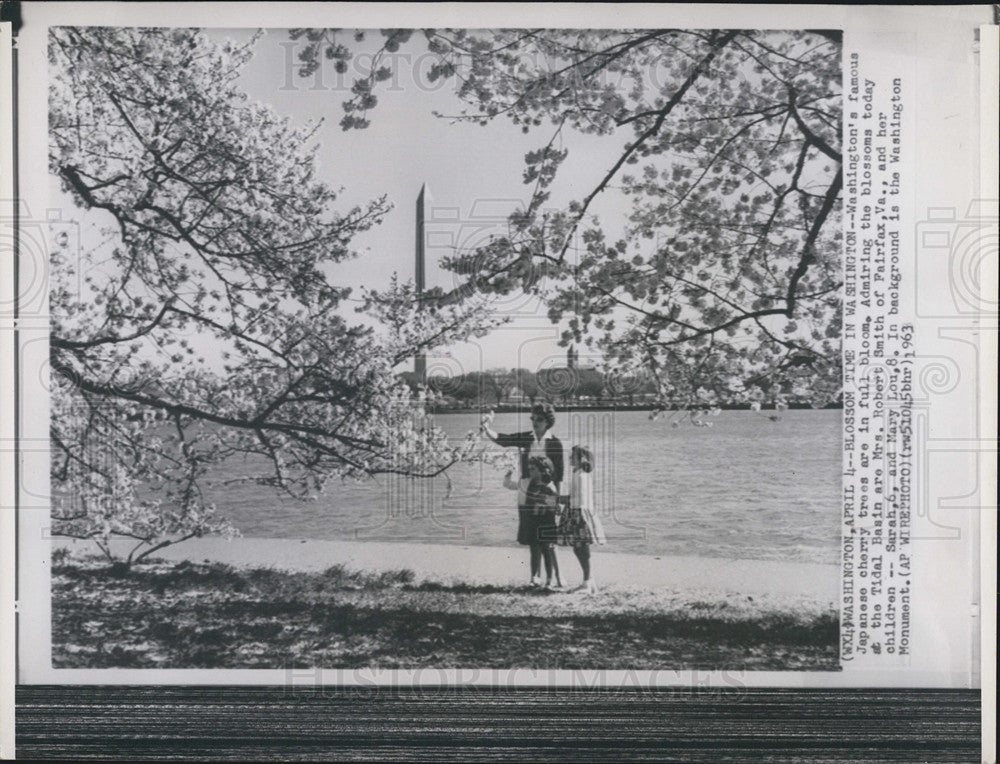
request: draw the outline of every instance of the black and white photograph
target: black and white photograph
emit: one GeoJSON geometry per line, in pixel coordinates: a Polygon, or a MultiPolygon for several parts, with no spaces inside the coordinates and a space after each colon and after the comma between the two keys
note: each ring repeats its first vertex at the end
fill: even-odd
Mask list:
{"type": "MultiPolygon", "coordinates": [[[[995,760],[994,695],[996,524],[997,12],[991,7],[341,3],[27,3],[3,3],[0,29],[0,211],[0,453],[2,672],[16,698],[17,755],[227,758],[383,758],[471,754],[687,760],[979,760],[995,760]]],[[[0,702],[0,752],[12,750],[13,702],[0,702]]]]}
{"type": "Polygon", "coordinates": [[[836,670],[841,412],[841,33],[835,30],[214,29],[53,26],[49,38],[49,168],[55,209],[51,278],[52,666],[62,668],[464,667],[568,669],[836,670]]]}

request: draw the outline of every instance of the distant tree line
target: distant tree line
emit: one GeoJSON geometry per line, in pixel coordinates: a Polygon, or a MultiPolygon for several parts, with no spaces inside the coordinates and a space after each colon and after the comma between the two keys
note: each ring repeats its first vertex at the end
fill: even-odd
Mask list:
{"type": "MultiPolygon", "coordinates": [[[[524,368],[514,369],[497,368],[449,376],[430,374],[425,385],[441,403],[461,406],[498,406],[525,402],[531,404],[540,401],[562,403],[615,397],[606,384],[605,376],[600,370],[592,368],[544,368],[534,372],[524,368]]],[[[652,378],[643,381],[642,389],[630,390],[630,397],[634,402],[639,392],[652,396],[657,392],[652,378]]],[[[417,377],[410,371],[399,375],[415,392],[419,385],[417,377]]]]}
{"type": "MultiPolygon", "coordinates": [[[[528,406],[542,400],[560,405],[592,405],[611,404],[660,408],[690,407],[690,400],[663,400],[658,393],[655,376],[643,370],[629,376],[610,374],[593,367],[552,367],[533,372],[526,368],[512,369],[496,368],[453,375],[429,375],[424,387],[429,392],[436,409],[528,406]]],[[[770,388],[758,387],[747,395],[715,398],[711,405],[745,408],[755,401],[768,409],[774,404],[810,408],[816,405],[808,396],[799,396],[791,385],[770,388]]],[[[422,384],[413,372],[407,371],[397,375],[415,395],[422,384]]],[[[826,406],[839,406],[839,399],[827,402],[826,406]]]]}

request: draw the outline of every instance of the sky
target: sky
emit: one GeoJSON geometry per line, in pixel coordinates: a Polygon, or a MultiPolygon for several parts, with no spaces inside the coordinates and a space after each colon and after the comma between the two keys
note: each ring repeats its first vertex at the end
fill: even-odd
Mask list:
{"type": "MultiPolygon", "coordinates": [[[[506,216],[529,199],[532,187],[523,184],[524,154],[548,144],[554,127],[546,123],[524,134],[520,127],[498,118],[484,126],[440,117],[434,113],[456,114],[466,107],[455,93],[457,78],[430,82],[425,74],[434,61],[419,30],[393,57],[393,77],[378,87],[379,104],[369,113],[370,127],[343,132],[339,124],[355,76],[367,73],[368,60],[384,39],[378,30],[367,30],[364,42],[355,42],[352,30],[344,30],[339,37],[355,55],[346,74],[336,75],[332,61],[324,60],[318,74],[299,78],[297,57],[306,41],[292,39],[287,29],[272,29],[260,33],[238,81],[250,98],[272,107],[277,115],[289,118],[295,126],[316,126],[317,178],[342,191],[337,207],[342,213],[386,194],[394,206],[380,225],[355,237],[352,243],[361,257],[329,267],[330,278],[336,285],[385,289],[395,272],[404,280],[413,278],[416,240],[415,205],[421,186],[427,188],[427,286],[449,289],[457,284],[454,275],[437,266],[437,260],[458,250],[468,251],[507,231],[506,216]]],[[[483,338],[430,352],[427,372],[447,376],[499,367],[536,369],[565,365],[566,349],[557,345],[563,327],[551,324],[540,300],[517,293],[496,299],[495,309],[511,320],[483,338]]],[[[557,147],[569,150],[552,186],[549,205],[556,209],[588,195],[619,157],[630,132],[608,136],[584,135],[567,126],[557,147]]],[[[612,183],[590,206],[610,242],[622,236],[631,209],[612,183]]],[[[256,34],[250,29],[205,29],[210,40],[246,42],[256,34]]],[[[347,303],[343,311],[352,323],[372,323],[354,311],[356,303],[347,303]]],[[[601,358],[581,347],[581,364],[600,366],[601,358]]],[[[211,365],[214,347],[204,346],[202,354],[211,365]]],[[[63,195],[66,207],[74,204],[63,195]]]]}
{"type": "MultiPolygon", "coordinates": [[[[427,237],[427,287],[454,285],[453,276],[435,265],[457,245],[464,250],[506,231],[506,215],[529,198],[531,189],[522,182],[523,156],[548,142],[551,126],[543,125],[526,134],[508,122],[496,120],[485,126],[451,122],[432,113],[456,114],[462,107],[454,79],[430,83],[425,76],[431,62],[419,33],[400,48],[395,61],[395,77],[378,90],[379,104],[369,115],[369,128],[344,132],[339,125],[354,70],[338,77],[330,61],[325,61],[320,75],[301,78],[295,73],[296,55],[305,41],[293,41],[286,30],[269,30],[255,43],[254,56],[242,73],[240,83],[250,97],[269,105],[299,126],[324,120],[315,137],[320,146],[318,178],[342,189],[343,210],[387,193],[394,207],[381,225],[355,238],[354,247],[365,252],[361,258],[335,267],[330,278],[339,284],[377,288],[387,286],[394,271],[404,278],[413,278],[415,255],[415,204],[422,184],[429,190],[427,237]]],[[[559,328],[551,323],[537,300],[515,294],[501,299],[497,307],[514,319],[485,338],[431,354],[427,371],[451,374],[496,367],[535,369],[563,364],[566,350],[557,346],[559,328]]],[[[565,146],[570,152],[553,187],[550,203],[555,206],[586,195],[613,163],[626,137],[598,137],[567,131],[565,146]]],[[[611,232],[627,213],[620,198],[609,192],[593,207],[611,232]]],[[[365,51],[373,51],[382,38],[377,30],[369,30],[364,43],[355,43],[350,32],[343,33],[343,40],[357,54],[352,67],[365,64],[365,51]]],[[[213,39],[247,40],[252,33],[247,30],[212,30],[213,39]]]]}

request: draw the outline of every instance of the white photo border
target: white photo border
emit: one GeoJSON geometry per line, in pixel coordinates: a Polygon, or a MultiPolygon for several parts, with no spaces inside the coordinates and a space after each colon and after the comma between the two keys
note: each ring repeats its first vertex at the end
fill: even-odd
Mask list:
{"type": "MultiPolygon", "coordinates": [[[[914,63],[928,67],[920,76],[933,76],[933,67],[945,63],[970,74],[972,42],[963,36],[989,15],[988,7],[926,8],[831,6],[622,5],[614,6],[535,4],[333,4],[196,3],[183,5],[159,3],[68,3],[25,6],[25,24],[18,37],[21,193],[22,210],[45,210],[47,132],[25,127],[46,124],[45,49],[47,25],[193,26],[198,27],[290,27],[330,26],[367,28],[419,26],[484,27],[496,26],[647,27],[661,19],[672,26],[708,28],[844,28],[846,45],[885,45],[885,30],[892,29],[903,48],[917,40],[945,39],[952,47],[924,48],[914,63]]],[[[326,685],[432,686],[463,684],[474,686],[569,687],[598,678],[612,686],[626,686],[631,680],[643,687],[729,685],[736,674],[741,686],[795,687],[930,686],[967,687],[976,683],[969,666],[943,671],[927,663],[921,668],[884,672],[540,672],[517,670],[500,673],[469,669],[411,671],[329,670],[298,680],[326,685]]],[[[17,519],[20,533],[19,609],[20,657],[17,674],[19,683],[122,684],[288,684],[297,680],[284,670],[53,669],[47,664],[51,639],[47,551],[43,531],[48,519],[47,508],[22,508],[17,519]]],[[[49,415],[46,402],[30,395],[27,383],[43,366],[48,317],[44,314],[19,321],[21,363],[23,446],[45,442],[49,415]]],[[[918,192],[915,209],[950,205],[963,211],[971,200],[969,190],[977,153],[989,145],[981,140],[978,148],[965,150],[952,178],[938,178],[934,192],[918,192]]],[[[947,437],[976,441],[981,452],[988,450],[987,407],[982,407],[975,433],[949,433],[947,437]]],[[[979,360],[981,400],[990,399],[989,363],[988,354],[979,360]]],[[[924,116],[935,100],[929,95],[912,106],[925,130],[924,116]]],[[[937,608],[953,589],[943,588],[921,606],[937,608]]],[[[966,641],[973,639],[970,619],[963,619],[966,641]]],[[[939,644],[949,644],[954,634],[935,635],[939,644]]],[[[989,178],[976,179],[985,194],[989,178]]],[[[981,536],[980,549],[988,547],[989,536],[981,536]]],[[[985,481],[978,489],[981,497],[989,486],[985,481]]],[[[931,127],[939,132],[947,127],[937,122],[931,127]]],[[[961,606],[969,609],[974,603],[968,598],[961,606]]],[[[42,466],[29,460],[26,469],[42,466]]],[[[968,518],[979,522],[978,512],[968,518]]]]}

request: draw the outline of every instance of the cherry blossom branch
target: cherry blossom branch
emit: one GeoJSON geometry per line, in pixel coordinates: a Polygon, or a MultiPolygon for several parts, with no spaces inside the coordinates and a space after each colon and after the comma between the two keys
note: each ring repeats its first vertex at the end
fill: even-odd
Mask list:
{"type": "Polygon", "coordinates": [[[639,148],[650,138],[659,132],[667,117],[682,100],[687,92],[707,69],[709,65],[723,47],[733,40],[738,33],[732,30],[711,43],[711,49],[693,69],[663,107],[655,112],[658,116],[651,126],[642,132],[627,148],[594,189],[585,197],[578,210],[573,223],[566,235],[558,257],[560,261],[564,258],[572,237],[594,198],[603,191],[618,171],[639,148]]]}
{"type": "Polygon", "coordinates": [[[787,306],[786,315],[792,318],[798,297],[796,293],[799,282],[805,274],[808,268],[815,260],[815,243],[824,224],[839,196],[842,185],[842,169],[838,169],[833,181],[824,196],[823,203],[811,226],[802,250],[801,258],[790,279],[786,299],[787,306]]]}

